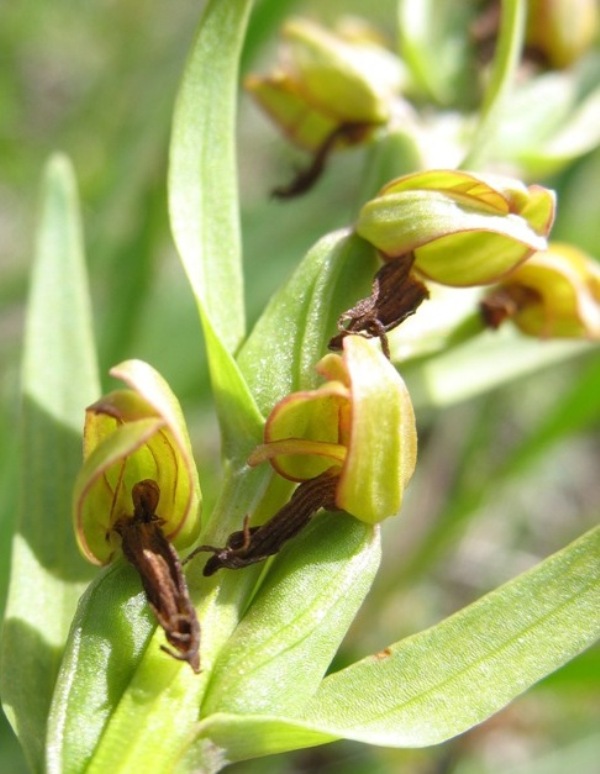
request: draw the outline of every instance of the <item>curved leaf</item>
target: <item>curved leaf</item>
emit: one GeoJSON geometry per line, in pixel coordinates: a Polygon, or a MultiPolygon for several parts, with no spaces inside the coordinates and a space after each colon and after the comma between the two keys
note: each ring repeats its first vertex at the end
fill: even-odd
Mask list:
{"type": "Polygon", "coordinates": [[[279,554],[244,617],[222,651],[214,668],[202,708],[202,716],[220,712],[258,713],[262,712],[298,712],[316,690],[339,645],[371,585],[380,561],[379,532],[343,514],[327,514],[316,517],[314,522],[279,554]]]}
{"type": "Polygon", "coordinates": [[[218,334],[231,352],[238,345],[244,333],[244,310],[235,151],[235,126],[239,57],[252,0],[211,0],[202,18],[179,92],[174,113],[169,165],[169,208],[173,235],[196,299],[209,316],[218,334]]]}
{"type": "Polygon", "coordinates": [[[485,720],[537,681],[592,644],[600,634],[599,608],[600,604],[600,527],[546,560],[433,628],[407,639],[324,679],[320,689],[298,717],[285,716],[214,714],[201,723],[195,750],[211,748],[223,763],[292,750],[346,738],[389,747],[417,747],[439,743],[485,720]]]}
{"type": "Polygon", "coordinates": [[[238,72],[239,58],[252,0],[211,0],[204,12],[184,75],[175,107],[170,152],[169,177],[169,209],[173,236],[197,302],[207,342],[208,361],[221,425],[230,455],[240,427],[250,426],[252,432],[260,432],[260,416],[231,355],[244,336],[245,324],[235,149],[238,72]]]}
{"type": "Polygon", "coordinates": [[[302,716],[310,724],[349,738],[385,746],[421,746],[437,744],[464,731],[495,713],[530,686],[592,644],[600,635],[600,562],[600,528],[596,528],[537,566],[434,627],[416,635],[327,678],[302,716]]]}

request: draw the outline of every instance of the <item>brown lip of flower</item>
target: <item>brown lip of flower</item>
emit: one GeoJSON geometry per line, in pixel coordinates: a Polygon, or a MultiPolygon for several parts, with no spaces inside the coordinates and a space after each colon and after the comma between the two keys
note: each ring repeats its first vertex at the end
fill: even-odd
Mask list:
{"type": "Polygon", "coordinates": [[[160,489],[153,479],[145,479],[132,486],[133,515],[119,517],[112,529],[120,535],[123,553],[128,561],[138,572],[148,601],[171,647],[160,645],[161,649],[175,659],[187,662],[197,675],[200,671],[200,627],[196,613],[191,601],[180,561],[177,553],[162,531],[163,520],[156,513],[160,497],[160,489]]]}

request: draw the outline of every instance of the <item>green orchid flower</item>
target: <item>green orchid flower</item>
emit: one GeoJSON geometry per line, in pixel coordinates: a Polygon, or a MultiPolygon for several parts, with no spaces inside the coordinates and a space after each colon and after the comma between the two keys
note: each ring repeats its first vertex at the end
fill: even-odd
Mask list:
{"type": "Polygon", "coordinates": [[[413,252],[415,257],[413,269],[425,278],[451,286],[467,286],[488,284],[497,281],[537,251],[547,249],[546,239],[554,218],[555,198],[553,192],[539,185],[526,186],[519,181],[501,176],[440,169],[406,175],[390,182],[360,210],[356,226],[357,233],[376,247],[386,262],[413,252]]]}
{"type": "Polygon", "coordinates": [[[123,517],[132,516],[132,493],[137,483],[149,479],[156,482],[160,495],[157,507],[165,537],[179,549],[188,546],[199,536],[201,495],[190,443],[180,406],[164,379],[150,365],[138,360],[129,360],[113,368],[110,374],[125,381],[129,388],[114,391],[102,397],[87,409],[84,432],[84,462],[76,481],[73,500],[73,516],[78,545],[84,556],[93,563],[103,565],[111,561],[120,543],[120,538],[115,526],[123,517]]]}
{"type": "Polygon", "coordinates": [[[548,250],[534,254],[488,294],[482,302],[482,311],[487,324],[496,328],[508,317],[523,333],[544,338],[582,338],[600,341],[600,268],[597,262],[582,251],[568,244],[553,243],[548,250]]]}
{"type": "MultiPolygon", "coordinates": [[[[359,36],[332,32],[308,20],[297,19],[288,22],[283,29],[284,46],[281,53],[281,63],[273,73],[265,77],[252,75],[246,79],[246,88],[293,142],[307,150],[316,151],[337,128],[346,125],[360,125],[368,129],[386,123],[391,116],[393,103],[402,85],[404,74],[400,59],[364,34],[359,36]]],[[[352,144],[364,140],[365,132],[358,131],[339,138],[341,144],[352,144]]]]}
{"type": "Polygon", "coordinates": [[[300,482],[315,478],[331,468],[339,470],[335,498],[336,506],[363,521],[372,524],[399,513],[405,488],[414,472],[417,449],[417,439],[414,414],[410,397],[401,377],[380,351],[362,337],[349,335],[343,342],[343,355],[327,354],[317,365],[317,370],[327,381],[317,389],[292,393],[276,404],[267,419],[264,436],[266,442],[255,450],[250,459],[251,466],[268,460],[283,478],[300,482]]]}
{"type": "Polygon", "coordinates": [[[558,68],[569,67],[591,48],[600,28],[600,11],[596,0],[529,0],[526,39],[528,45],[538,53],[542,55],[551,67],[558,68]]]}

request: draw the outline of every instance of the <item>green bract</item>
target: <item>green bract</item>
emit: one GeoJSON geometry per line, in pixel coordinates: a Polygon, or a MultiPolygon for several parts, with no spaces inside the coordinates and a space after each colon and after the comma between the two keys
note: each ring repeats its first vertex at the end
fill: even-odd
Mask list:
{"type": "Polygon", "coordinates": [[[377,197],[367,203],[360,212],[356,226],[357,233],[376,247],[385,258],[394,258],[413,251],[415,255],[414,268],[430,280],[453,286],[465,286],[487,284],[498,280],[536,251],[546,249],[546,237],[554,219],[554,194],[549,190],[537,185],[529,186],[509,178],[452,170],[431,170],[403,176],[391,182],[382,189],[377,197]]]}
{"type": "Polygon", "coordinates": [[[328,354],[319,363],[316,368],[328,381],[318,389],[293,393],[282,400],[273,408],[265,426],[265,443],[256,450],[250,460],[252,465],[268,459],[280,474],[291,480],[302,481],[315,477],[335,464],[341,469],[335,503],[343,510],[368,523],[375,523],[399,513],[405,487],[412,476],[416,460],[417,438],[412,403],[403,381],[392,365],[374,346],[361,337],[349,336],[343,341],[343,355],[328,354]]]}
{"type": "Polygon", "coordinates": [[[131,491],[134,484],[148,478],[157,482],[161,494],[157,512],[162,519],[165,536],[179,547],[186,547],[196,539],[200,528],[199,514],[201,498],[197,474],[183,417],[177,400],[162,377],[143,361],[131,360],[112,368],[111,374],[124,380],[131,389],[110,392],[87,409],[84,433],[84,463],[76,481],[73,502],[73,514],[78,544],[85,557],[97,565],[110,562],[120,539],[113,529],[115,522],[121,517],[132,513],[131,491]]]}

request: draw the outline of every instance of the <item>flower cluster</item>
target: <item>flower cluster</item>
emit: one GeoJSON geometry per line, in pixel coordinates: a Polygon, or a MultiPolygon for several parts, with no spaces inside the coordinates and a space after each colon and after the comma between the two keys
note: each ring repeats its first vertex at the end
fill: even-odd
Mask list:
{"type": "MultiPolygon", "coordinates": [[[[262,440],[247,460],[249,467],[270,464],[278,477],[296,485],[288,502],[261,523],[250,513],[222,546],[203,544],[191,551],[213,553],[204,566],[205,576],[222,569],[240,569],[273,556],[320,511],[341,511],[371,526],[398,514],[417,460],[416,420],[407,387],[391,361],[387,335],[427,300],[431,285],[487,288],[480,309],[486,325],[495,328],[508,318],[528,335],[600,339],[600,271],[593,259],[566,245],[547,245],[555,210],[555,194],[543,186],[525,184],[510,177],[436,167],[392,179],[359,209],[352,238],[379,256],[381,264],[373,279],[371,294],[343,313],[328,347],[334,349],[315,365],[324,382],[317,388],[290,392],[270,407],[262,440]]],[[[129,386],[104,396],[87,410],[84,437],[84,463],[76,483],[73,508],[75,528],[81,552],[93,563],[105,565],[121,552],[138,571],[147,597],[169,643],[168,653],[199,671],[199,626],[176,549],[193,546],[200,535],[200,488],[187,433],[178,403],[163,379],[145,363],[130,360],[111,371],[129,386]]],[[[307,190],[321,171],[331,150],[369,140],[392,121],[406,76],[399,59],[373,39],[365,29],[329,32],[312,23],[292,21],[284,29],[286,44],[279,69],[268,77],[249,77],[245,85],[295,143],[313,154],[313,164],[278,194],[286,197],[307,190]]]]}

